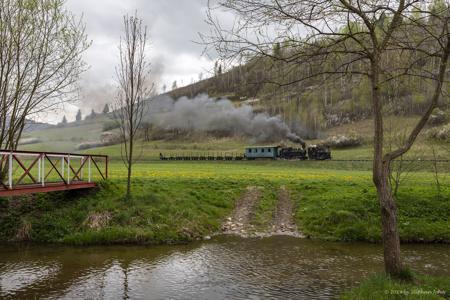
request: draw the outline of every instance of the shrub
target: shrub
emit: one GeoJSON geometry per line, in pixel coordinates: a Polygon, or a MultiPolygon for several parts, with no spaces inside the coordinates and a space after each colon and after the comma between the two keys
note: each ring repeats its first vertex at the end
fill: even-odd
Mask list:
{"type": "Polygon", "coordinates": [[[114,121],[110,121],[103,123],[103,128],[102,126],[103,132],[104,132],[119,128],[119,126],[118,122],[114,121]]]}
{"type": "Polygon", "coordinates": [[[346,136],[347,135],[338,135],[330,137],[323,143],[325,147],[326,146],[335,148],[339,148],[352,147],[359,146],[361,145],[363,141],[362,137],[359,136],[355,134],[354,134],[346,136]]]}
{"type": "Polygon", "coordinates": [[[78,150],[84,150],[94,148],[105,146],[102,141],[90,141],[88,142],[84,142],[79,144],[77,147],[78,150]]]}
{"type": "Polygon", "coordinates": [[[449,119],[448,113],[445,112],[439,109],[436,109],[435,111],[430,117],[428,121],[428,124],[432,126],[437,126],[445,124],[449,119]]]}
{"type": "Polygon", "coordinates": [[[77,146],[78,151],[79,150],[83,150],[100,147],[118,144],[122,141],[121,137],[117,134],[110,132],[105,132],[101,134],[101,137],[99,141],[89,141],[81,143],[77,146]]]}
{"type": "Polygon", "coordinates": [[[430,129],[425,132],[425,136],[431,139],[434,139],[444,141],[450,141],[450,123],[440,127],[435,127],[430,129]]]}
{"type": "Polygon", "coordinates": [[[29,138],[22,138],[19,140],[19,144],[21,145],[25,145],[32,144],[41,143],[42,141],[42,140],[38,138],[31,137],[29,138]]]}

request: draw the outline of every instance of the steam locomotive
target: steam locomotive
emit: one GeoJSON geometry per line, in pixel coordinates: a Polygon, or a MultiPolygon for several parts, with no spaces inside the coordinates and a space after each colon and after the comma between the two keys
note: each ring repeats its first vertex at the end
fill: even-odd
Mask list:
{"type": "Polygon", "coordinates": [[[291,147],[271,146],[264,146],[246,147],[244,157],[248,160],[252,160],[264,158],[275,159],[286,159],[290,160],[294,159],[303,160],[309,159],[310,160],[326,160],[331,159],[331,152],[329,148],[324,146],[312,145],[308,147],[296,148],[291,147]]]}

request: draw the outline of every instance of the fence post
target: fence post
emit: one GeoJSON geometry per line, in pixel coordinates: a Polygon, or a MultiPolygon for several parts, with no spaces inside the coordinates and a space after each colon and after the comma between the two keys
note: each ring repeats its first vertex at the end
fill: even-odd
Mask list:
{"type": "Polygon", "coordinates": [[[70,154],[67,155],[68,159],[68,164],[67,164],[68,166],[67,177],[68,175],[67,179],[68,177],[67,183],[70,184],[70,154]]]}
{"type": "Polygon", "coordinates": [[[80,175],[79,173],[80,180],[83,180],[84,170],[83,172],[84,168],[83,162],[84,163],[86,159],[86,158],[87,157],[83,156],[80,159],[80,166],[81,164],[80,171],[80,175]]]}
{"type": "Polygon", "coordinates": [[[40,153],[38,161],[38,182],[41,182],[41,159],[42,155],[40,153]]]}
{"type": "Polygon", "coordinates": [[[88,181],[90,184],[91,180],[91,156],[88,156],[88,181]]]}
{"type": "Polygon", "coordinates": [[[13,188],[13,184],[12,171],[13,164],[12,157],[13,159],[12,154],[13,156],[12,151],[11,151],[9,155],[9,168],[8,172],[9,188],[11,189],[13,188]]]}
{"type": "Polygon", "coordinates": [[[107,180],[108,178],[108,156],[106,156],[105,161],[105,174],[106,172],[105,177],[107,180]]]}
{"type": "Polygon", "coordinates": [[[65,178],[64,177],[64,172],[65,174],[64,169],[64,159],[65,159],[63,155],[61,158],[61,172],[62,170],[61,177],[65,178]]]}
{"type": "Polygon", "coordinates": [[[41,172],[42,185],[44,188],[45,184],[45,157],[43,157],[43,159],[41,161],[42,165],[41,170],[42,174],[41,172]]]}

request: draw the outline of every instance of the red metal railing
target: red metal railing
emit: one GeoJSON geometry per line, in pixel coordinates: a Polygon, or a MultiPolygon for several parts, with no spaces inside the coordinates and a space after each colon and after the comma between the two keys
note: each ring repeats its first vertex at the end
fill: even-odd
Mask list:
{"type": "Polygon", "coordinates": [[[108,177],[108,156],[104,155],[79,154],[50,152],[15,151],[5,150],[0,150],[0,196],[11,196],[29,193],[44,192],[95,187],[95,179],[106,180],[108,177]]]}

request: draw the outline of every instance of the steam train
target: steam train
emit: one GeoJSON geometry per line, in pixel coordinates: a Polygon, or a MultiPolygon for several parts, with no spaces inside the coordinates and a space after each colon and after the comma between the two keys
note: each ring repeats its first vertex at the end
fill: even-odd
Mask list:
{"type": "Polygon", "coordinates": [[[304,160],[308,159],[311,160],[326,160],[331,159],[331,153],[329,148],[327,147],[315,145],[310,145],[312,146],[299,148],[275,146],[260,146],[246,147],[243,155],[220,155],[222,154],[214,155],[209,154],[203,155],[174,155],[166,156],[160,153],[160,160],[166,161],[167,160],[191,160],[195,161],[200,160],[234,160],[238,161],[245,160],[268,159],[304,160]]]}
{"type": "Polygon", "coordinates": [[[326,160],[331,159],[331,152],[329,148],[324,146],[312,145],[308,147],[296,148],[290,147],[272,146],[268,146],[246,147],[244,157],[248,160],[252,160],[265,158],[272,159],[283,159],[294,160],[292,159],[304,160],[308,159],[313,160],[326,160]]]}

